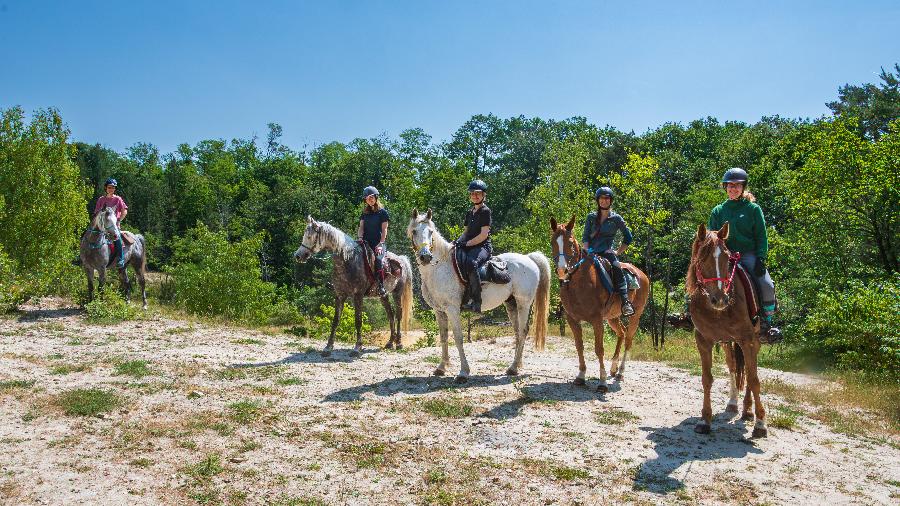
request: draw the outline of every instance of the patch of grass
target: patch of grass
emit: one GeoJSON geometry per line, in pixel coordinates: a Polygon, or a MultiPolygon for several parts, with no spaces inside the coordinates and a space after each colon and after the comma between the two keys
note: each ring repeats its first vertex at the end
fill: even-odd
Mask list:
{"type": "Polygon", "coordinates": [[[164,330],[164,334],[171,335],[179,334],[184,333],[191,332],[195,330],[193,325],[183,327],[175,327],[164,330]]]}
{"type": "Polygon", "coordinates": [[[106,289],[98,293],[94,300],[85,305],[86,318],[88,322],[102,324],[112,324],[137,318],[139,314],[137,310],[133,308],[120,296],[118,292],[112,289],[106,289]]]}
{"type": "Polygon", "coordinates": [[[71,373],[91,371],[90,365],[86,364],[74,364],[64,363],[62,364],[58,364],[54,366],[50,369],[50,373],[54,375],[66,375],[71,373]]]}
{"type": "Polygon", "coordinates": [[[214,372],[213,375],[216,379],[225,380],[232,380],[245,379],[247,376],[246,372],[240,368],[227,367],[222,369],[221,369],[214,372]]]}
{"type": "Polygon", "coordinates": [[[224,471],[219,454],[208,454],[203,459],[196,463],[184,467],[182,471],[199,482],[208,482],[214,476],[219,474],[224,471]]]}
{"type": "Polygon", "coordinates": [[[441,357],[431,355],[433,356],[428,356],[423,359],[427,363],[435,364],[436,365],[440,364],[441,360],[441,357]]]}
{"type": "Polygon", "coordinates": [[[121,400],[114,392],[98,389],[76,389],[66,391],[58,395],[55,400],[55,404],[61,408],[67,416],[95,416],[101,413],[110,411],[121,405],[121,400]]]}
{"type": "Polygon", "coordinates": [[[151,370],[147,367],[147,362],[143,360],[130,360],[132,361],[121,362],[115,365],[115,375],[127,375],[136,378],[140,378],[152,374],[151,370]]]}
{"type": "Polygon", "coordinates": [[[263,407],[258,401],[245,400],[235,402],[227,405],[228,415],[231,420],[241,425],[246,425],[254,422],[260,418],[264,411],[263,407]]]}
{"type": "Polygon", "coordinates": [[[604,409],[595,413],[595,422],[606,425],[622,425],[628,422],[639,420],[639,417],[627,411],[612,408],[610,409],[604,409]]]}
{"type": "Polygon", "coordinates": [[[385,457],[386,445],[380,442],[374,441],[370,442],[365,442],[358,444],[353,444],[343,448],[344,451],[353,455],[355,459],[356,463],[359,468],[378,468],[384,465],[386,456],[385,457]]]}
{"type": "Polygon", "coordinates": [[[35,380],[20,380],[6,380],[0,381],[0,391],[10,390],[15,389],[29,389],[33,387],[35,383],[35,380]]]}
{"type": "Polygon", "coordinates": [[[232,344],[245,345],[262,345],[267,344],[263,340],[251,338],[243,338],[241,339],[236,339],[231,341],[232,344]]]}
{"type": "Polygon", "coordinates": [[[768,421],[771,426],[782,429],[790,430],[794,430],[798,417],[805,414],[803,411],[798,409],[787,406],[779,406],[775,408],[775,412],[768,417],[768,421]]]}
{"type": "Polygon", "coordinates": [[[433,485],[441,485],[447,481],[447,476],[443,469],[431,469],[424,474],[423,478],[426,484],[433,485]]]}
{"type": "Polygon", "coordinates": [[[474,407],[461,399],[453,398],[436,398],[427,400],[421,403],[422,409],[433,416],[441,418],[462,418],[470,416],[474,410],[474,407]]]}
{"type": "Polygon", "coordinates": [[[574,468],[562,465],[560,466],[551,466],[550,471],[553,477],[554,477],[558,480],[565,481],[571,481],[584,479],[588,479],[590,476],[588,472],[582,469],[574,468]]]}
{"type": "Polygon", "coordinates": [[[152,461],[148,458],[137,458],[130,461],[129,465],[142,468],[147,468],[152,465],[152,461]]]}
{"type": "Polygon", "coordinates": [[[301,378],[293,377],[287,377],[285,378],[280,378],[275,381],[276,384],[282,386],[287,386],[300,385],[308,383],[309,381],[301,378]]]}
{"type": "Polygon", "coordinates": [[[317,498],[303,497],[297,497],[285,495],[281,495],[269,504],[273,506],[325,506],[329,503],[317,498]]]}

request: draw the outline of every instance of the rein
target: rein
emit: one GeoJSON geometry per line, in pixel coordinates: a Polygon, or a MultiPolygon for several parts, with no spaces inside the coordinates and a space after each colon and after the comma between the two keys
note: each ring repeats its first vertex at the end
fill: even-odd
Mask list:
{"type": "Polygon", "coordinates": [[[705,285],[710,282],[721,281],[724,283],[724,293],[728,295],[733,285],[733,281],[741,255],[738,251],[729,255],[728,259],[732,266],[731,273],[727,278],[719,277],[705,278],[702,274],[699,262],[696,267],[696,273],[697,281],[703,286],[703,290],[705,293],[705,285]]]}
{"type": "Polygon", "coordinates": [[[566,266],[565,268],[566,278],[559,280],[563,284],[568,284],[571,276],[590,256],[590,251],[586,252],[589,254],[582,254],[580,249],[579,251],[578,256],[578,261],[574,265],[570,265],[570,256],[563,251],[561,251],[554,256],[554,261],[555,261],[562,257],[566,260],[566,266]]]}

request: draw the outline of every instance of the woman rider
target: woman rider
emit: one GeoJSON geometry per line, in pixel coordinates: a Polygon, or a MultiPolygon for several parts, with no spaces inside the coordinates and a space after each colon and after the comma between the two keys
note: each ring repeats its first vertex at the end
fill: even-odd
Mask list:
{"type": "Polygon", "coordinates": [[[615,195],[610,187],[605,186],[600,188],[595,192],[596,212],[589,213],[585,222],[581,245],[588,254],[593,253],[605,258],[610,262],[612,273],[613,288],[620,296],[622,302],[621,307],[621,316],[632,316],[635,311],[628,297],[627,286],[618,256],[623,254],[632,241],[633,235],[622,216],[610,209],[615,195]],[[613,249],[612,245],[617,231],[622,231],[623,241],[618,249],[613,249]]]}
{"type": "Polygon", "coordinates": [[[468,281],[466,293],[463,297],[463,304],[462,309],[481,313],[481,281],[478,269],[491,258],[492,246],[490,239],[490,234],[492,223],[491,211],[485,203],[487,186],[482,180],[476,179],[468,185],[469,197],[473,207],[466,213],[464,221],[465,230],[463,234],[453,243],[465,253],[465,264],[463,269],[467,274],[468,281]]]}
{"type": "MultiPolygon", "coordinates": [[[[117,180],[111,177],[105,181],[105,187],[106,195],[100,197],[95,204],[94,215],[98,213],[103,209],[107,207],[111,207],[115,209],[118,224],[121,224],[122,220],[126,217],[128,207],[120,196],[116,195],[117,185],[117,180]]],[[[118,226],[115,232],[114,244],[119,254],[119,259],[116,266],[121,269],[125,267],[124,248],[118,226]]]]}
{"type": "MultiPolygon", "coordinates": [[[[776,310],[775,287],[765,265],[768,249],[766,224],[761,207],[755,203],[755,197],[747,190],[748,174],[743,168],[731,168],[726,171],[722,179],[722,185],[726,192],[728,198],[713,209],[709,217],[707,226],[708,230],[718,230],[728,221],[729,233],[725,244],[731,251],[740,253],[740,262],[747,272],[755,278],[760,294],[761,306],[761,317],[760,338],[763,343],[775,342],[782,337],[781,331],[773,325],[773,317],[776,310]]],[[[675,315],[669,319],[673,325],[688,329],[693,326],[687,311],[682,315],[675,315]]]]}
{"type": "Polygon", "coordinates": [[[384,286],[385,275],[383,266],[383,262],[386,251],[385,243],[389,221],[389,214],[380,202],[378,189],[373,186],[367,186],[363,191],[362,198],[365,204],[360,220],[357,233],[357,237],[367,243],[375,255],[375,268],[379,296],[384,297],[386,293],[384,286]]]}

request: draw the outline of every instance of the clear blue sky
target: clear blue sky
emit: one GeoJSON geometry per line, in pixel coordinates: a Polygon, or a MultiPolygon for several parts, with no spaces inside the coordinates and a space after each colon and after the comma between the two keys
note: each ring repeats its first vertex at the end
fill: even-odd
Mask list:
{"type": "Polygon", "coordinates": [[[394,136],[406,128],[421,127],[438,141],[446,139],[474,113],[562,119],[579,114],[593,123],[641,133],[668,121],[685,122],[705,116],[753,122],[763,116],[816,117],[828,112],[824,102],[835,99],[840,84],[876,82],[879,69],[900,61],[900,5],[899,1],[719,2],[665,2],[391,1],[254,2],[250,1],[51,2],[0,0],[0,109],[19,104],[29,111],[50,105],[59,108],[76,141],[99,142],[119,151],[138,141],[151,142],[168,152],[181,142],[193,143],[206,138],[265,137],[268,121],[284,126],[284,142],[293,148],[383,134],[394,136]]]}

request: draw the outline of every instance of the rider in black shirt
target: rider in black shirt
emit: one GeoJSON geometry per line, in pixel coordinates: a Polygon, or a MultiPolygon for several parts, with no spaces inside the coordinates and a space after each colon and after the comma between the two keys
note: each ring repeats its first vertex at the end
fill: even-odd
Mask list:
{"type": "Polygon", "coordinates": [[[373,186],[368,186],[363,191],[363,199],[365,207],[361,216],[357,236],[371,247],[375,255],[375,271],[380,296],[384,297],[386,293],[384,286],[385,273],[383,266],[383,261],[386,251],[385,244],[389,219],[389,215],[387,211],[382,205],[379,199],[379,191],[373,186]]]}
{"type": "Polygon", "coordinates": [[[490,233],[492,222],[491,211],[485,203],[487,186],[482,180],[474,180],[469,185],[468,189],[473,208],[466,213],[464,224],[466,228],[463,234],[453,243],[465,252],[465,264],[462,269],[467,273],[468,281],[467,292],[463,297],[463,304],[462,309],[477,312],[481,312],[481,281],[478,269],[491,258],[492,248],[490,237],[490,233]]]}

